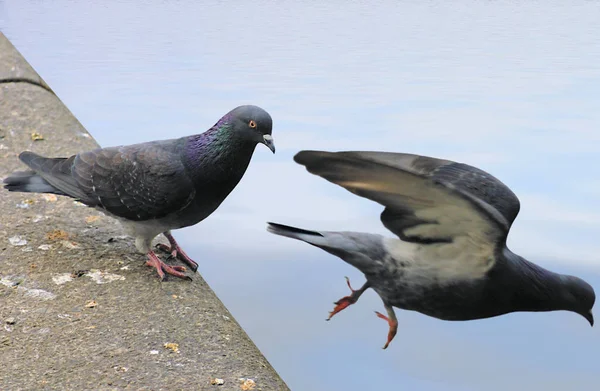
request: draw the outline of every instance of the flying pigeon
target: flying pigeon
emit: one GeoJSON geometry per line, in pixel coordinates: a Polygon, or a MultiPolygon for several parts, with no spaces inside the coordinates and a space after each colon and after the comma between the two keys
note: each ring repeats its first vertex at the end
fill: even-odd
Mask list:
{"type": "Polygon", "coordinates": [[[171,244],[158,246],[185,263],[195,272],[198,266],[181,248],[171,234],[171,230],[194,225],[211,215],[237,185],[245,173],[257,144],[264,144],[275,154],[275,148],[272,135],[272,118],[265,110],[256,106],[248,105],[234,108],[204,133],[181,138],[147,142],[132,145],[101,148],[77,154],[67,158],[47,158],[28,151],[22,152],[19,157],[31,170],[16,172],[4,179],[6,190],[20,192],[49,193],[71,197],[85,204],[121,221],[130,235],[134,237],[137,250],[149,257],[145,264],[155,268],[162,281],[167,274],[192,280],[184,274],[185,267],[166,265],[151,248],[151,241],[162,232],[171,244]]]}
{"type": "Polygon", "coordinates": [[[367,198],[384,206],[380,218],[384,226],[396,235],[398,239],[369,233],[312,231],[268,222],[268,232],[306,242],[339,257],[365,274],[366,282],[360,289],[354,290],[347,279],[352,294],[337,301],[327,320],[356,301],[369,288],[373,288],[383,301],[388,316],[376,312],[377,316],[389,322],[389,331],[384,350],[396,335],[398,324],[393,307],[414,311],[443,320],[465,321],[492,317],[519,311],[548,311],[565,310],[580,314],[593,326],[592,308],[595,301],[595,293],[592,287],[580,278],[554,273],[528,261],[507,249],[506,241],[510,228],[520,209],[519,199],[508,187],[491,175],[475,167],[451,161],[404,153],[351,151],[345,152],[301,151],[293,159],[309,171],[359,196],[367,198]]]}

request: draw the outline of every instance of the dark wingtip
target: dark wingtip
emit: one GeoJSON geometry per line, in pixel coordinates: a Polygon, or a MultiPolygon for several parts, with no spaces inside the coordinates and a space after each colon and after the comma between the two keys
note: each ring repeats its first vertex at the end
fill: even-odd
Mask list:
{"type": "Polygon", "coordinates": [[[306,166],[307,170],[312,173],[312,169],[319,165],[327,165],[329,159],[333,161],[351,160],[362,159],[358,154],[363,153],[360,151],[351,151],[345,150],[333,152],[316,150],[301,150],[293,158],[296,163],[306,166]]]}
{"type": "Polygon", "coordinates": [[[293,159],[297,163],[306,166],[314,161],[319,158],[322,158],[334,153],[334,152],[321,151],[315,150],[302,150],[295,155],[293,159]]]}
{"type": "Polygon", "coordinates": [[[33,152],[29,151],[24,151],[20,153],[18,157],[22,162],[29,166],[29,164],[34,158],[39,157],[39,155],[33,152]]]}
{"type": "Polygon", "coordinates": [[[295,162],[299,164],[304,165],[305,159],[306,161],[306,156],[316,151],[305,150],[301,150],[303,151],[298,152],[293,158],[295,162]]]}

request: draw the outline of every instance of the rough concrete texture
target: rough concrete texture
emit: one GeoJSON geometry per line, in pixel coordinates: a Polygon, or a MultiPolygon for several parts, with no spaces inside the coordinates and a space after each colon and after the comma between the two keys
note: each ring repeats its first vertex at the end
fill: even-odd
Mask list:
{"type": "Polygon", "coordinates": [[[34,84],[51,91],[50,87],[45,82],[23,58],[19,52],[14,48],[8,39],[0,32],[0,80],[6,82],[10,81],[21,82],[28,82],[34,84]]]}
{"type": "MultiPolygon", "coordinates": [[[[135,252],[131,238],[124,237],[122,227],[113,220],[68,198],[28,193],[10,193],[0,187],[0,371],[0,390],[289,390],[284,383],[198,273],[193,275],[193,282],[172,278],[160,283],[154,270],[144,265],[145,256],[135,252]]],[[[43,82],[0,32],[0,178],[24,166],[16,159],[19,152],[27,149],[48,156],[65,156],[98,146],[69,111],[51,91],[34,84],[43,82]],[[35,83],[18,81],[27,77],[35,83]]]]}

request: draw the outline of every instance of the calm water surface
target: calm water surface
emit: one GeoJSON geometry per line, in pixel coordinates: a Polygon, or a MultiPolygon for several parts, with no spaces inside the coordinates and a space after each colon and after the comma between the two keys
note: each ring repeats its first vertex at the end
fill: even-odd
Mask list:
{"type": "Polygon", "coordinates": [[[398,310],[400,332],[388,350],[382,351],[388,327],[372,313],[383,308],[375,292],[368,292],[354,305],[329,322],[323,321],[335,300],[348,293],[342,276],[348,275],[359,286],[364,280],[360,273],[338,259],[308,245],[267,234],[264,222],[270,220],[316,229],[361,230],[391,235],[379,224],[380,207],[306,173],[291,157],[300,149],[372,149],[410,152],[452,159],[481,167],[500,178],[517,193],[523,206],[509,238],[510,248],[531,260],[558,271],[581,275],[600,291],[600,67],[600,4],[596,2],[445,2],[441,1],[269,2],[116,1],[102,2],[0,0],[0,27],[103,147],[203,132],[232,107],[248,103],[260,105],[273,115],[277,155],[259,146],[245,178],[217,212],[201,224],[176,232],[184,247],[201,264],[199,270],[293,390],[527,390],[599,389],[600,333],[570,313],[516,314],[481,321],[452,323],[398,310]]]}

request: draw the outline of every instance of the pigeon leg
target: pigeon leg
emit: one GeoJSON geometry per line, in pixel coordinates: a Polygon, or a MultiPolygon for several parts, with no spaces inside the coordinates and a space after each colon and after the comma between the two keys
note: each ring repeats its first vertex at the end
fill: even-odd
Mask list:
{"type": "Polygon", "coordinates": [[[169,231],[163,233],[165,237],[169,240],[170,246],[161,243],[157,245],[158,248],[168,253],[170,253],[173,258],[176,258],[187,264],[194,272],[198,270],[198,264],[189,257],[178,244],[175,239],[169,231]]]}
{"type": "Polygon", "coordinates": [[[145,265],[154,267],[156,269],[161,281],[165,279],[165,273],[181,278],[185,279],[192,280],[191,277],[187,276],[182,272],[186,270],[184,266],[171,266],[164,263],[152,250],[147,253],[148,259],[145,265]]]}
{"type": "Polygon", "coordinates": [[[347,282],[348,286],[352,292],[351,295],[342,298],[333,304],[336,305],[333,311],[330,312],[329,316],[326,320],[330,320],[333,316],[344,309],[350,305],[354,304],[359,298],[370,286],[367,281],[360,289],[356,290],[352,288],[348,277],[345,277],[347,282]]]}
{"type": "Polygon", "coordinates": [[[389,329],[387,341],[382,349],[386,349],[396,335],[398,326],[398,322],[393,308],[391,305],[384,303],[388,316],[386,316],[376,311],[375,313],[378,317],[387,321],[389,325],[389,329]]]}

